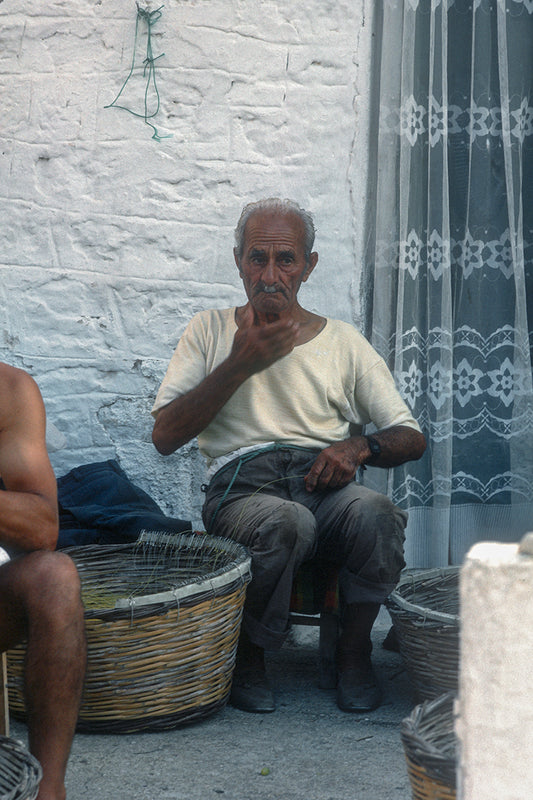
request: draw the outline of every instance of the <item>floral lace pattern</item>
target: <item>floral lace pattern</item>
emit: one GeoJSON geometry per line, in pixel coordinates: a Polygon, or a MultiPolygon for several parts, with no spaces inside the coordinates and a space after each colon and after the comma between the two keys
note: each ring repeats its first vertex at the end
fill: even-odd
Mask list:
{"type": "MultiPolygon", "coordinates": [[[[415,145],[420,137],[426,138],[431,148],[435,147],[450,135],[467,134],[472,141],[489,137],[502,137],[502,112],[499,106],[489,107],[478,105],[474,102],[467,109],[454,104],[447,105],[432,95],[428,98],[418,100],[411,94],[403,102],[399,109],[382,106],[380,112],[382,123],[388,130],[406,138],[411,146],[415,145]]],[[[509,111],[510,135],[522,145],[525,138],[533,135],[533,107],[526,98],[522,98],[518,105],[509,111]]],[[[512,99],[517,103],[517,98],[512,99]]]]}
{"type": "Polygon", "coordinates": [[[398,387],[420,423],[430,445],[424,458],[391,471],[388,488],[394,501],[408,509],[415,522],[407,540],[412,564],[429,566],[461,560],[470,543],[486,536],[492,524],[498,538],[516,540],[533,517],[533,385],[531,368],[533,336],[533,36],[533,0],[388,0],[384,7],[377,171],[376,232],[371,257],[373,288],[371,339],[393,369],[398,387]]]}

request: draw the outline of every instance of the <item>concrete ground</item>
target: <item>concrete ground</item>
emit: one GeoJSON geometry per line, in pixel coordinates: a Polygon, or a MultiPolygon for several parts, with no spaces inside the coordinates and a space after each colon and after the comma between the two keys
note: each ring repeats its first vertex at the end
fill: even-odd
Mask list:
{"type": "MultiPolygon", "coordinates": [[[[68,800],[272,800],[410,800],[412,796],[400,736],[400,722],[414,707],[413,695],[399,655],[385,650],[381,646],[390,624],[387,612],[382,609],[374,630],[374,660],[383,682],[384,704],[369,715],[346,714],[337,709],[334,691],[319,690],[317,683],[317,629],[298,627],[290,642],[280,652],[268,654],[268,671],[276,691],[278,708],[273,714],[259,715],[242,712],[229,706],[203,721],[170,732],[117,735],[76,735],[67,772],[68,800]]],[[[13,720],[11,735],[25,741],[25,726],[13,720]]]]}

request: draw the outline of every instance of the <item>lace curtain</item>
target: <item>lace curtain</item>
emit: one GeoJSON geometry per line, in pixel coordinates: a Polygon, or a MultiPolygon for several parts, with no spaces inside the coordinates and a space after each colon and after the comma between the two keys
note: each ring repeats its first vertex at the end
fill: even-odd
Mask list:
{"type": "Polygon", "coordinates": [[[373,162],[376,166],[373,239],[368,254],[369,279],[373,282],[369,326],[371,341],[392,367],[399,388],[420,422],[429,444],[424,458],[372,479],[375,486],[386,490],[410,515],[407,536],[407,559],[410,566],[437,566],[460,562],[473,543],[480,540],[516,541],[533,526],[533,397],[531,363],[533,296],[533,0],[384,0],[381,7],[375,72],[379,105],[373,162]]]}

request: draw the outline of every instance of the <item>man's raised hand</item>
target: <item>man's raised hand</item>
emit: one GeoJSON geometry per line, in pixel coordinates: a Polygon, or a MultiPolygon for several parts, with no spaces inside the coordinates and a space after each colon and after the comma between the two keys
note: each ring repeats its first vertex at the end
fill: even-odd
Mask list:
{"type": "Polygon", "coordinates": [[[296,321],[276,319],[272,322],[260,323],[251,304],[247,304],[241,311],[237,321],[238,329],[235,335],[231,353],[229,358],[245,369],[250,375],[261,371],[291,352],[296,345],[299,329],[299,325],[296,321]]]}

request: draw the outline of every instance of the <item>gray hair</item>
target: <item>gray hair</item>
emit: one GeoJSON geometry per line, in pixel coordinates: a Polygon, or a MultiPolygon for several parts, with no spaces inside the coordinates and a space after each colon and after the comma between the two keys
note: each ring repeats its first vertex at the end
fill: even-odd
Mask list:
{"type": "Polygon", "coordinates": [[[300,218],[304,226],[305,236],[304,246],[305,250],[305,260],[308,262],[313,247],[315,235],[315,229],[313,219],[310,213],[302,208],[295,202],[288,199],[272,198],[268,198],[247,204],[244,208],[239,219],[235,232],[235,244],[237,256],[239,260],[242,256],[244,248],[244,237],[246,224],[252,215],[259,212],[276,212],[282,214],[294,214],[300,218]]]}

